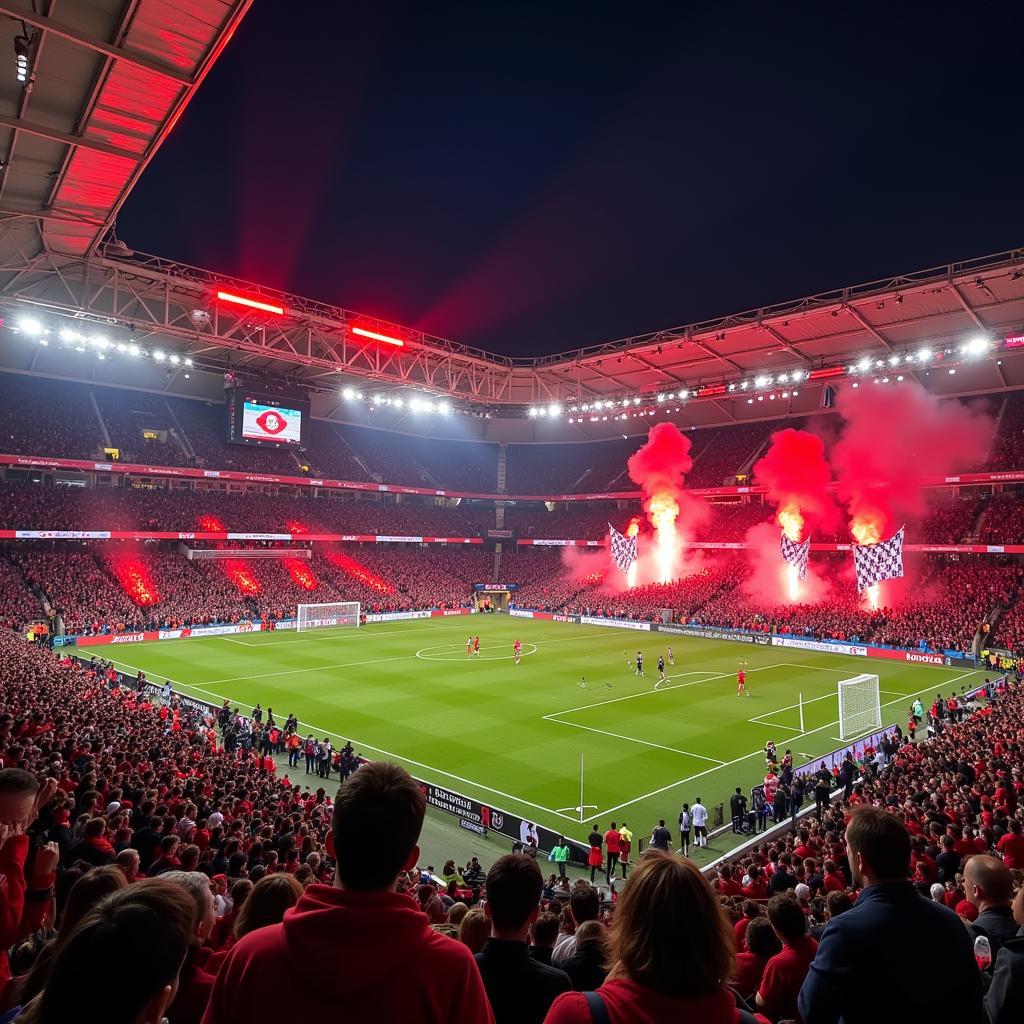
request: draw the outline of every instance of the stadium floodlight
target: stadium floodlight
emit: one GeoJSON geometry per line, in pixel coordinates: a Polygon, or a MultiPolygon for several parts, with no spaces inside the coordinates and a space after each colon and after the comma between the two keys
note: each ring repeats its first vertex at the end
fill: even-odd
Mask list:
{"type": "Polygon", "coordinates": [[[27,85],[29,81],[29,72],[32,44],[31,38],[19,34],[14,41],[16,78],[20,84],[27,85]]]}
{"type": "Polygon", "coordinates": [[[636,406],[641,404],[641,398],[636,396],[633,400],[633,404],[636,406]]]}
{"type": "Polygon", "coordinates": [[[109,347],[110,344],[105,337],[98,335],[90,338],[91,344],[96,348],[102,351],[109,347]]]}
{"type": "Polygon", "coordinates": [[[741,383],[740,387],[743,391],[744,390],[748,389],[749,385],[749,381],[745,380],[741,383]]]}
{"type": "Polygon", "coordinates": [[[172,364],[177,365],[180,363],[180,357],[176,354],[170,354],[169,360],[172,364]]]}
{"type": "Polygon", "coordinates": [[[778,383],[783,384],[788,382],[789,376],[787,373],[781,373],[777,379],[778,383]]]}
{"type": "Polygon", "coordinates": [[[159,349],[155,349],[153,353],[153,357],[156,362],[161,362],[165,359],[165,355],[163,351],[159,349]]]}
{"type": "Polygon", "coordinates": [[[536,407],[530,407],[528,411],[529,417],[534,418],[538,415],[538,411],[536,407]]]}
{"type": "Polygon", "coordinates": [[[129,355],[136,357],[141,354],[141,349],[136,343],[132,343],[127,346],[127,351],[129,355]]]}
{"type": "Polygon", "coordinates": [[[342,391],[342,397],[347,400],[352,400],[354,397],[354,390],[350,387],[345,387],[342,391]]]}
{"type": "Polygon", "coordinates": [[[771,378],[765,375],[761,375],[755,378],[754,383],[755,387],[762,388],[771,383],[771,378]]]}
{"type": "Polygon", "coordinates": [[[990,339],[986,336],[982,334],[978,334],[969,339],[963,348],[967,355],[972,356],[979,356],[985,353],[988,349],[990,345],[990,339]]]}
{"type": "Polygon", "coordinates": [[[451,404],[446,400],[442,400],[437,403],[437,411],[442,415],[448,415],[451,410],[451,404]]]}
{"type": "Polygon", "coordinates": [[[860,372],[866,372],[870,369],[871,363],[870,359],[867,357],[862,357],[856,365],[856,369],[860,372]]]}
{"type": "Polygon", "coordinates": [[[193,367],[193,361],[190,357],[186,357],[183,361],[186,367],[193,367]]]}
{"type": "Polygon", "coordinates": [[[730,392],[734,392],[736,388],[736,384],[734,383],[730,383],[727,390],[730,392]]]}
{"type": "Polygon", "coordinates": [[[890,367],[895,367],[899,365],[901,360],[899,355],[894,355],[889,358],[888,362],[890,367]]]}
{"type": "Polygon", "coordinates": [[[554,418],[560,416],[562,412],[561,406],[556,403],[552,403],[548,408],[548,415],[554,418]]]}
{"type": "Polygon", "coordinates": [[[37,336],[43,334],[45,329],[40,321],[31,317],[20,317],[17,324],[19,330],[29,336],[37,336]]]}
{"type": "Polygon", "coordinates": [[[659,394],[656,400],[659,404],[664,402],[666,400],[666,396],[663,394],[659,394]]]}
{"type": "Polygon", "coordinates": [[[400,397],[393,399],[393,404],[399,408],[404,408],[404,400],[400,397]]]}
{"type": "Polygon", "coordinates": [[[689,397],[689,392],[685,389],[678,392],[678,398],[685,401],[689,397]]]}

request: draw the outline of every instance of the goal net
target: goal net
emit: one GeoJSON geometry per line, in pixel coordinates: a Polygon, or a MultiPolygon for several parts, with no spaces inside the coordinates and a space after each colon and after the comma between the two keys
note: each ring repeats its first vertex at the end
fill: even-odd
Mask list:
{"type": "Polygon", "coordinates": [[[337,602],[333,603],[305,604],[298,605],[296,631],[335,627],[358,627],[360,623],[360,602],[337,602]]]}
{"type": "Polygon", "coordinates": [[[880,729],[882,725],[879,684],[878,675],[863,674],[838,682],[840,738],[845,739],[880,729]]]}

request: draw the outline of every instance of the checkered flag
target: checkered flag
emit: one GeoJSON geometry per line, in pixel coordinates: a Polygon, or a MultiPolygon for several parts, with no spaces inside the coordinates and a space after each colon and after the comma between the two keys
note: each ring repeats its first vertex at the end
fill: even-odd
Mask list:
{"type": "Polygon", "coordinates": [[[852,545],[857,580],[858,592],[862,592],[867,588],[881,581],[894,578],[900,578],[904,576],[902,552],[905,526],[889,539],[875,545],[852,545]]]}
{"type": "Polygon", "coordinates": [[[803,542],[796,542],[789,539],[783,531],[781,538],[781,554],[784,561],[798,569],[798,579],[805,580],[807,572],[810,544],[810,539],[809,535],[803,542]]]}
{"type": "Polygon", "coordinates": [[[627,572],[630,566],[637,558],[637,537],[626,537],[609,524],[611,558],[621,572],[627,572]]]}

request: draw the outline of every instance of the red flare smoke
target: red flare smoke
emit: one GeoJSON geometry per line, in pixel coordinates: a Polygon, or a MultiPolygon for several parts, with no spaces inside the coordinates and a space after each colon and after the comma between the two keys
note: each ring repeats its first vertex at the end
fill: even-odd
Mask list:
{"type": "Polygon", "coordinates": [[[790,541],[799,541],[815,529],[833,530],[839,521],[839,509],[829,489],[831,482],[831,470],[826,459],[824,441],[819,437],[805,431],[789,428],[773,433],[771,445],[765,455],[752,467],[757,483],[766,487],[768,500],[777,506],[776,519],[790,541]]]}
{"type": "Polygon", "coordinates": [[[853,537],[861,543],[875,543],[892,535],[905,521],[919,519],[927,510],[922,483],[924,477],[959,472],[986,458],[995,428],[990,416],[955,401],[940,402],[916,383],[909,382],[897,387],[844,388],[837,407],[846,424],[841,438],[834,446],[829,459],[837,475],[839,499],[848,507],[853,537]]]}
{"type": "Polygon", "coordinates": [[[308,564],[298,559],[285,559],[283,563],[293,581],[302,589],[309,591],[316,589],[319,581],[308,564]]]}
{"type": "Polygon", "coordinates": [[[340,551],[333,549],[329,549],[324,552],[324,557],[334,566],[371,589],[386,595],[395,594],[396,587],[350,556],[340,551]]]}
{"type": "Polygon", "coordinates": [[[198,517],[198,524],[201,530],[205,532],[222,532],[226,531],[226,527],[220,518],[211,514],[203,514],[198,517]]]}
{"type": "Polygon", "coordinates": [[[259,583],[245,563],[230,559],[225,559],[220,563],[226,574],[236,586],[241,594],[248,596],[257,596],[261,589],[259,583]]]}
{"type": "Polygon", "coordinates": [[[683,486],[685,476],[694,464],[690,456],[691,442],[673,423],[663,422],[655,425],[650,429],[647,442],[629,458],[627,466],[630,478],[641,487],[644,495],[644,508],[655,531],[657,539],[657,574],[660,582],[667,582],[673,578],[680,554],[680,547],[676,524],[684,497],[683,486]]]}
{"type": "Polygon", "coordinates": [[[154,605],[159,601],[160,597],[150,572],[149,566],[141,559],[129,556],[115,556],[110,562],[110,568],[122,589],[137,606],[146,607],[154,605]]]}

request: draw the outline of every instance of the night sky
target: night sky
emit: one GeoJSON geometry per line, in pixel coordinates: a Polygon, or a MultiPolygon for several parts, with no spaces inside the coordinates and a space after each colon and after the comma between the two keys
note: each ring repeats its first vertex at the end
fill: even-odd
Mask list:
{"type": "Polygon", "coordinates": [[[1024,4],[710,4],[365,4],[259,0],[120,213],[117,233],[133,248],[248,278],[514,356],[554,352],[1024,245],[1024,125],[1021,48],[1024,4]]]}

